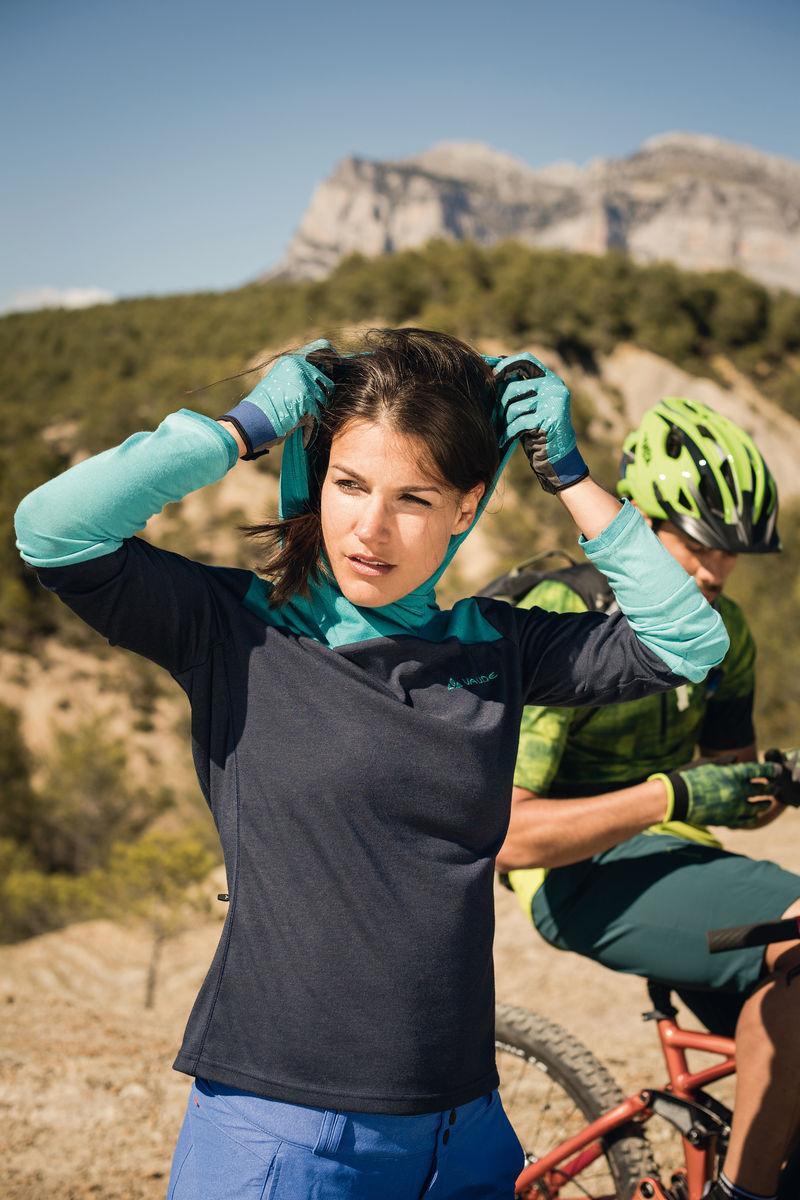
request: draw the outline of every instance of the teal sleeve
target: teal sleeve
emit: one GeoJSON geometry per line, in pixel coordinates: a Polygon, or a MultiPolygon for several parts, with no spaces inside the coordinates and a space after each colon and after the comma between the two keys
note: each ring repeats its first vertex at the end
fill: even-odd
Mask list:
{"type": "Polygon", "coordinates": [[[235,439],[215,421],[185,409],[168,416],[154,432],[134,434],[119,446],[80,463],[30,493],[19,505],[15,519],[18,548],[24,560],[33,567],[56,567],[89,560],[113,552],[167,504],[222,478],[238,459],[238,449],[235,439]]]}
{"type": "Polygon", "coordinates": [[[589,559],[608,579],[620,608],[640,641],[653,651],[674,673],[694,682],[702,680],[711,668],[720,662],[728,649],[729,639],[721,617],[705,600],[695,582],[665,548],[636,509],[625,500],[620,512],[598,537],[590,540],[581,537],[580,542],[589,559]]]}

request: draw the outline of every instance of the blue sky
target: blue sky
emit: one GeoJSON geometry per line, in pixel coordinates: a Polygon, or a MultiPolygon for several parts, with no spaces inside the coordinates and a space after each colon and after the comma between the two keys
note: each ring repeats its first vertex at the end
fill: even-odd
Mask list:
{"type": "Polygon", "coordinates": [[[253,0],[135,0],[4,0],[0,22],[0,92],[2,108],[0,311],[25,300],[75,298],[85,289],[125,296],[236,287],[280,260],[317,184],[347,154],[380,159],[411,156],[442,140],[465,139],[484,142],[537,168],[554,161],[626,156],[652,135],[678,129],[706,133],[800,161],[797,74],[800,8],[795,0],[498,0],[488,3],[424,0],[257,3],[253,0]]]}

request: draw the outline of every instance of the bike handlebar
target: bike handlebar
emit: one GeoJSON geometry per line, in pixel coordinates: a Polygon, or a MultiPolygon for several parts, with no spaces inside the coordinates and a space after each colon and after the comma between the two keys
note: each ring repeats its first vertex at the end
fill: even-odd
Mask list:
{"type": "Polygon", "coordinates": [[[777,942],[792,940],[800,937],[800,917],[790,917],[772,921],[723,928],[709,931],[706,936],[710,954],[755,946],[761,946],[777,942]]]}

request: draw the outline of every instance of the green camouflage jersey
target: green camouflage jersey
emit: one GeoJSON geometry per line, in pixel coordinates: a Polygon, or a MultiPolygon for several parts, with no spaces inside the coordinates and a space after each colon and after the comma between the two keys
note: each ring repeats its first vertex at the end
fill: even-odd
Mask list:
{"type": "MultiPolygon", "coordinates": [[[[755,645],[743,612],[735,602],[723,595],[716,604],[730,638],[730,647],[722,663],[699,684],[685,683],[674,691],[597,709],[525,707],[514,782],[518,786],[549,797],[590,796],[639,783],[653,773],[677,769],[702,753],[737,749],[755,741],[752,717],[755,645]]],[[[520,602],[522,607],[538,607],[557,612],[585,612],[586,605],[571,588],[557,580],[544,580],[520,602]]],[[[531,897],[545,877],[545,869],[510,872],[509,879],[528,913],[531,897]]],[[[720,844],[705,827],[670,821],[651,828],[653,832],[666,832],[715,846],[720,844]]]]}

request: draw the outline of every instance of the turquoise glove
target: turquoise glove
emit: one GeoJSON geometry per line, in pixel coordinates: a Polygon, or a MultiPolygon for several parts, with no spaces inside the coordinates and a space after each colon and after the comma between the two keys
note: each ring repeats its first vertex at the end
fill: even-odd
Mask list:
{"type": "Polygon", "coordinates": [[[546,492],[555,493],[573,485],[589,475],[588,469],[578,450],[570,414],[570,394],[564,382],[528,352],[502,359],[494,368],[500,414],[499,442],[501,450],[516,437],[520,437],[522,446],[542,487],[546,492]]]}
{"type": "Polygon", "coordinates": [[[252,459],[267,453],[270,447],[277,445],[296,428],[303,427],[303,446],[309,445],[319,416],[319,409],[333,394],[334,384],[321,370],[308,360],[308,355],[316,350],[337,354],[327,341],[319,339],[301,348],[298,352],[280,357],[248,396],[218,419],[230,421],[236,427],[247,447],[246,459],[252,459]]]}
{"type": "Polygon", "coordinates": [[[665,782],[668,798],[666,820],[684,821],[696,825],[714,825],[735,828],[751,828],[756,824],[758,817],[770,807],[770,800],[756,801],[750,798],[772,794],[775,780],[781,770],[780,765],[769,762],[746,762],[727,764],[707,762],[665,774],[658,773],[648,777],[665,782]],[[768,781],[756,783],[757,779],[768,781]]]}

